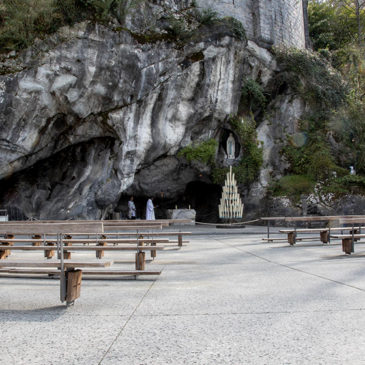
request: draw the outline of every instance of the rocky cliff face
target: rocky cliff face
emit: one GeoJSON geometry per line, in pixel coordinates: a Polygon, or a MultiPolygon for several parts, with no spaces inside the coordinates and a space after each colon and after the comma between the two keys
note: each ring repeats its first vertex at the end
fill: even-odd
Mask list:
{"type": "MultiPolygon", "coordinates": [[[[0,76],[0,168],[1,186],[0,205],[16,207],[26,215],[41,218],[100,218],[117,206],[121,193],[132,192],[141,195],[154,195],[162,191],[167,198],[177,197],[183,193],[188,183],[199,179],[200,171],[175,156],[183,146],[219,136],[222,125],[229,115],[237,113],[244,78],[256,79],[265,86],[272,81],[277,72],[274,58],[268,51],[249,41],[238,39],[231,30],[221,25],[203,29],[196,36],[184,42],[142,39],[129,31],[82,22],[71,29],[67,28],[22,54],[15,61],[11,57],[6,60],[7,74],[0,76]]],[[[277,143],[286,131],[295,128],[296,121],[304,106],[289,95],[281,94],[272,101],[272,113],[259,126],[259,137],[265,145],[265,164],[259,180],[245,199],[256,208],[264,195],[271,171],[281,171],[277,143]]],[[[135,30],[144,25],[130,24],[135,30]]]]}

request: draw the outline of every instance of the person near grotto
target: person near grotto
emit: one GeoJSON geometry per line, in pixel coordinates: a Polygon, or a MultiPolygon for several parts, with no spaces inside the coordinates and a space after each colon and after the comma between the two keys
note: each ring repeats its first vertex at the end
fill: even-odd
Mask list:
{"type": "Polygon", "coordinates": [[[128,219],[136,219],[136,209],[134,201],[134,198],[135,197],[131,196],[129,201],[128,202],[128,219]]]}
{"type": "Polygon", "coordinates": [[[148,199],[146,207],[146,220],[155,220],[155,215],[154,210],[153,199],[152,197],[148,199]]]}

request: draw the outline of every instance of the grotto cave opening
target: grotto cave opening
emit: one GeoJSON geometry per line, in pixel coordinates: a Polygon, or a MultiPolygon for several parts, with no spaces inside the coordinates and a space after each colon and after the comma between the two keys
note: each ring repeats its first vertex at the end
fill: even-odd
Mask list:
{"type": "Polygon", "coordinates": [[[222,189],[220,185],[212,184],[200,181],[193,181],[187,184],[185,192],[183,198],[191,208],[196,210],[196,221],[201,222],[211,222],[215,223],[219,221],[218,212],[218,205],[220,200],[221,194],[222,189]]]}
{"type": "MultiPolygon", "coordinates": [[[[206,182],[200,181],[192,181],[187,184],[184,193],[178,196],[167,196],[162,192],[155,194],[153,202],[155,206],[155,211],[156,219],[167,219],[167,210],[176,208],[181,209],[188,209],[189,207],[196,210],[196,221],[216,223],[219,219],[218,214],[218,206],[220,199],[222,190],[221,186],[206,182]]],[[[136,208],[137,219],[145,219],[146,203],[149,197],[138,192],[134,195],[134,201],[136,208]]],[[[128,201],[131,195],[123,194],[121,197],[115,210],[121,219],[127,219],[128,209],[128,201]]],[[[112,217],[107,218],[112,219],[112,217]]]]}

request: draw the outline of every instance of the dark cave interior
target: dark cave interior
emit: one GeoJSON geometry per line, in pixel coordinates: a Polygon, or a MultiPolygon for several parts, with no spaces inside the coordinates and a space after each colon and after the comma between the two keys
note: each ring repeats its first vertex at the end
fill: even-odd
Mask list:
{"type": "MultiPolygon", "coordinates": [[[[155,212],[156,218],[162,219],[166,218],[166,210],[178,208],[179,209],[189,209],[189,207],[196,210],[196,221],[207,222],[218,222],[218,206],[221,194],[221,187],[222,186],[199,181],[193,181],[187,184],[185,191],[181,196],[170,198],[166,198],[161,194],[154,197],[153,201],[155,208],[155,212]]],[[[137,213],[137,218],[141,219],[145,219],[145,210],[148,197],[140,195],[134,197],[137,213]]],[[[117,207],[116,211],[121,213],[121,218],[124,219],[127,217],[127,207],[130,196],[122,195],[117,207]]]]}

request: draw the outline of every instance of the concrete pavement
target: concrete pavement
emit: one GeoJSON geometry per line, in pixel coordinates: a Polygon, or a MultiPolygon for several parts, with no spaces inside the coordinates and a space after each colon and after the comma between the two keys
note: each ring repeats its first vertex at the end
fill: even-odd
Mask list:
{"type": "MultiPolygon", "coordinates": [[[[242,232],[200,227],[184,227],[195,232],[187,246],[182,249],[159,253],[157,259],[146,267],[155,269],[163,268],[161,277],[133,280],[83,280],[81,296],[72,307],[59,306],[59,280],[32,278],[0,278],[0,317],[1,349],[0,364],[104,364],[146,365],[175,364],[365,364],[365,245],[357,244],[355,255],[349,257],[342,254],[340,242],[325,246],[318,242],[298,243],[296,247],[291,247],[286,243],[262,243],[261,238],[266,231],[266,227],[246,227],[242,232]]],[[[106,258],[125,260],[126,254],[106,253],[106,258]]],[[[120,266],[127,269],[134,268],[131,262],[120,266]]]]}

